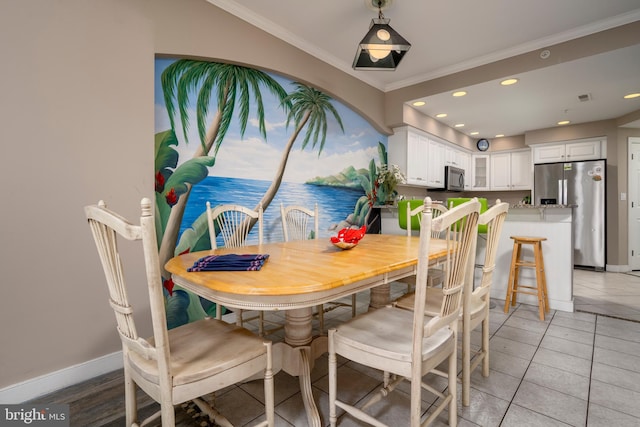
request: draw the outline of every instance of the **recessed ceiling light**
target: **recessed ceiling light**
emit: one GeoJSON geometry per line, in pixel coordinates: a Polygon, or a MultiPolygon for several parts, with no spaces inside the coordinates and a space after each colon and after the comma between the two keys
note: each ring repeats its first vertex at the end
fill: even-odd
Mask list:
{"type": "Polygon", "coordinates": [[[436,115],[436,118],[443,118],[447,117],[447,114],[445,113],[440,113],[436,115]]]}
{"type": "Polygon", "coordinates": [[[640,97],[640,93],[630,93],[626,95],[625,94],[624,99],[633,99],[639,97],[640,97]]]}
{"type": "Polygon", "coordinates": [[[495,137],[498,138],[506,136],[503,134],[496,134],[495,137]]]}
{"type": "Polygon", "coordinates": [[[457,97],[461,97],[466,95],[468,93],[465,91],[457,91],[452,94],[452,96],[457,97]]]}
{"type": "Polygon", "coordinates": [[[518,82],[520,80],[516,78],[508,78],[510,79],[506,79],[500,82],[501,85],[506,86],[512,85],[518,82]]]}
{"type": "Polygon", "coordinates": [[[472,131],[474,132],[471,132],[468,134],[474,136],[479,134],[479,132],[477,131],[472,131]]]}
{"type": "Polygon", "coordinates": [[[565,125],[571,123],[569,120],[565,120],[557,122],[557,125],[565,125]]]}
{"type": "Polygon", "coordinates": [[[457,128],[464,127],[464,124],[462,123],[457,123],[459,124],[456,124],[453,126],[457,128]]]}
{"type": "Polygon", "coordinates": [[[415,106],[420,107],[418,106],[423,106],[427,103],[423,101],[415,101],[417,102],[413,102],[412,105],[415,106]]]}

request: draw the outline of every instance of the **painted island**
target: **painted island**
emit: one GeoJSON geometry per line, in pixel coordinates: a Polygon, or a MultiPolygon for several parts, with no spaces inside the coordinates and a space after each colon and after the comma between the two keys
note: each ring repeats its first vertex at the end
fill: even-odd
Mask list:
{"type": "MultiPolygon", "coordinates": [[[[511,236],[532,236],[543,237],[547,239],[542,243],[545,266],[549,305],[551,309],[574,312],[573,283],[573,236],[572,231],[573,207],[560,205],[513,205],[510,209],[504,224],[499,244],[491,293],[492,298],[503,301],[506,297],[506,293],[513,247],[511,236]]],[[[388,206],[379,210],[382,233],[405,234],[407,230],[402,230],[398,225],[397,207],[388,206]]],[[[534,268],[521,268],[520,284],[535,285],[534,268]]],[[[486,239],[483,234],[479,234],[477,249],[477,263],[483,262],[486,239]]],[[[537,306],[537,298],[533,295],[520,294],[516,297],[518,302],[537,306]]],[[[526,258],[533,259],[533,252],[531,246],[525,245],[522,250],[526,258]]],[[[477,267],[475,284],[479,283],[481,271],[477,267]]]]}
{"type": "MultiPolygon", "coordinates": [[[[503,301],[506,297],[513,246],[512,236],[533,236],[547,238],[542,243],[549,303],[551,309],[574,312],[573,285],[573,236],[572,231],[573,207],[558,205],[514,205],[510,209],[503,227],[497,253],[496,264],[491,291],[491,297],[503,301]]],[[[535,286],[535,270],[531,268],[521,268],[520,284],[535,286]]],[[[537,297],[533,295],[518,294],[517,302],[538,306],[537,297]]],[[[478,241],[478,260],[484,259],[481,256],[484,250],[486,241],[480,233],[478,241]]],[[[525,258],[533,260],[533,253],[532,246],[526,244],[522,249],[525,258]]]]}

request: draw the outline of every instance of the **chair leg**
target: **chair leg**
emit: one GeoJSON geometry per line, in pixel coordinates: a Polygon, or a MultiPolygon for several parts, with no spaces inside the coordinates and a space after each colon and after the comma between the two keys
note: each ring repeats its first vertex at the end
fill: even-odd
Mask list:
{"type": "Polygon", "coordinates": [[[161,423],[162,427],[175,427],[175,410],[172,403],[169,399],[167,402],[161,402],[161,423]]]}
{"type": "Polygon", "coordinates": [[[264,345],[267,346],[267,366],[265,370],[264,386],[265,398],[265,409],[267,421],[267,426],[272,427],[275,425],[274,404],[274,381],[272,365],[273,365],[272,356],[272,342],[265,342],[264,345]]]}
{"type": "Polygon", "coordinates": [[[352,294],[351,298],[352,300],[352,317],[355,317],[357,313],[356,306],[356,294],[352,294]]]}
{"type": "Polygon", "coordinates": [[[482,322],[482,354],[483,360],[482,373],[483,377],[488,377],[490,369],[489,356],[489,343],[490,345],[489,337],[490,333],[489,312],[489,306],[487,305],[485,318],[482,322]]]}
{"type": "Polygon", "coordinates": [[[319,324],[319,331],[320,335],[324,335],[324,307],[321,303],[320,305],[318,305],[316,309],[317,309],[319,324]]]}
{"type": "Polygon", "coordinates": [[[242,327],[243,327],[243,311],[242,309],[238,309],[236,312],[236,325],[242,327]]]}
{"type": "Polygon", "coordinates": [[[545,302],[544,288],[543,281],[544,271],[542,263],[541,243],[537,242],[534,246],[535,269],[536,279],[537,292],[539,315],[540,320],[544,321],[545,313],[547,310],[545,302]]]}
{"type": "MultiPolygon", "coordinates": [[[[470,327],[463,322],[462,329],[462,402],[463,406],[469,406],[470,402],[470,387],[471,365],[471,334],[470,327]]],[[[449,376],[457,377],[455,367],[454,370],[449,372],[449,376]]]]}
{"type": "Polygon", "coordinates": [[[449,425],[453,427],[457,426],[457,358],[457,351],[454,350],[449,357],[449,362],[448,367],[449,371],[448,380],[448,385],[449,393],[452,397],[450,400],[448,409],[449,413],[449,425]]]}
{"type": "Polygon", "coordinates": [[[328,353],[329,351],[328,360],[329,390],[329,419],[331,427],[336,427],[337,420],[336,409],[337,385],[337,360],[333,342],[333,334],[336,330],[328,330],[328,353]]]}
{"type": "Polygon", "coordinates": [[[264,336],[264,313],[263,311],[259,311],[259,316],[258,314],[259,320],[259,326],[258,324],[259,332],[259,336],[264,336]]]}
{"type": "Polygon", "coordinates": [[[519,285],[520,273],[520,266],[518,263],[522,258],[522,245],[518,242],[516,252],[516,260],[517,260],[514,271],[514,277],[512,295],[511,304],[514,308],[516,306],[517,298],[517,293],[519,285]]]}
{"type": "Polygon", "coordinates": [[[543,297],[545,305],[545,310],[548,314],[550,309],[549,306],[547,289],[546,280],[546,271],[544,265],[544,258],[542,250],[542,242],[538,242],[540,255],[539,257],[540,269],[541,281],[543,292],[543,297]]]}
{"type": "Polygon", "coordinates": [[[137,415],[136,387],[135,383],[132,379],[126,361],[125,363],[124,372],[125,394],[125,413],[126,425],[130,426],[138,422],[137,415]]]}
{"type": "MultiPolygon", "coordinates": [[[[411,403],[410,426],[413,427],[419,427],[421,424],[421,416],[422,410],[421,406],[422,402],[421,396],[422,384],[422,378],[415,378],[411,380],[411,394],[410,399],[411,403]]],[[[455,381],[455,373],[454,376],[454,383],[455,381]]]]}
{"type": "Polygon", "coordinates": [[[516,267],[517,257],[517,243],[515,243],[512,252],[512,257],[511,261],[509,277],[507,285],[507,292],[505,300],[504,312],[507,313],[509,312],[510,304],[512,298],[514,282],[515,278],[516,267]]]}

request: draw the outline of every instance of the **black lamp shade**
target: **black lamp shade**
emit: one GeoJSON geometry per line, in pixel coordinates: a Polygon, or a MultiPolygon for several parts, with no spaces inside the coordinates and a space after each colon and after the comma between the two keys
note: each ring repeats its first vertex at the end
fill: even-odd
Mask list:
{"type": "Polygon", "coordinates": [[[358,46],[355,58],[353,64],[353,69],[380,70],[394,70],[412,45],[400,35],[389,25],[389,19],[373,19],[369,30],[358,46]],[[380,59],[375,59],[377,55],[380,59]],[[388,51],[390,53],[385,56],[388,51]]]}

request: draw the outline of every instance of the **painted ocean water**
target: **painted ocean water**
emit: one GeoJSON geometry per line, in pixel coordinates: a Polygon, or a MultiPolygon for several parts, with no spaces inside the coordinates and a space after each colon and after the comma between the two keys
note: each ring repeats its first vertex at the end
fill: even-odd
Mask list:
{"type": "MultiPolygon", "coordinates": [[[[283,241],[283,235],[280,214],[280,204],[289,205],[301,205],[313,210],[314,203],[318,203],[320,221],[319,226],[319,238],[327,238],[336,233],[334,229],[336,224],[346,219],[354,210],[357,200],[364,195],[363,191],[344,188],[312,185],[300,183],[282,182],[277,194],[274,199],[264,212],[264,242],[277,241],[283,241]]],[[[193,187],[186,207],[180,232],[191,225],[197,218],[205,212],[207,200],[214,206],[221,204],[236,204],[243,205],[252,209],[257,205],[271,183],[270,181],[209,176],[193,187]]],[[[248,238],[249,242],[257,242],[257,228],[254,227],[248,238]]]]}

